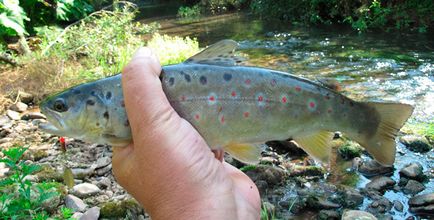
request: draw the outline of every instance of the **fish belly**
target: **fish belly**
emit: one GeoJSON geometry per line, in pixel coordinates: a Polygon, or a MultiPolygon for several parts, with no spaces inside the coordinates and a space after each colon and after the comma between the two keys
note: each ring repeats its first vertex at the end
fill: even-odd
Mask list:
{"type": "Polygon", "coordinates": [[[241,143],[262,143],[269,140],[281,140],[291,138],[295,136],[312,133],[324,128],[335,129],[331,124],[333,118],[338,114],[333,107],[337,94],[305,79],[300,78],[281,72],[266,69],[250,67],[226,67],[198,64],[188,65],[180,64],[176,65],[163,67],[162,81],[164,90],[171,104],[179,114],[193,125],[201,134],[212,148],[219,148],[228,144],[241,143]]]}

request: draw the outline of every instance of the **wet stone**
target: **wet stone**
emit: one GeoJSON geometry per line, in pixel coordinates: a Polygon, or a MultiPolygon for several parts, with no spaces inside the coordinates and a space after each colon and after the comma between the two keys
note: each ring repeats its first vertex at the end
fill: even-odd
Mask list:
{"type": "Polygon", "coordinates": [[[12,105],[11,105],[9,109],[14,111],[19,112],[21,113],[26,111],[28,107],[28,105],[24,103],[20,102],[18,102],[16,103],[12,105]]]}
{"type": "Polygon", "coordinates": [[[365,187],[366,190],[372,190],[381,192],[393,187],[394,186],[396,182],[392,179],[390,177],[380,176],[381,177],[376,177],[371,180],[365,187]]]}
{"type": "Polygon", "coordinates": [[[259,181],[257,180],[262,180],[266,181],[269,186],[273,187],[273,186],[281,183],[287,178],[287,174],[284,170],[274,167],[260,165],[255,168],[255,169],[247,171],[246,174],[255,182],[259,181]]]}
{"type": "Polygon", "coordinates": [[[425,137],[418,136],[414,135],[407,135],[401,137],[400,140],[408,149],[415,152],[419,152],[421,153],[430,151],[433,148],[425,137]]]}
{"type": "Polygon", "coordinates": [[[424,190],[425,188],[425,186],[421,183],[417,181],[413,180],[409,180],[405,186],[402,190],[404,193],[414,195],[424,190]]]}
{"type": "Polygon", "coordinates": [[[403,205],[400,201],[396,200],[394,200],[393,203],[394,208],[398,211],[401,212],[404,210],[404,206],[403,205]]]}
{"type": "Polygon", "coordinates": [[[81,199],[73,195],[67,195],[65,198],[65,203],[66,207],[72,209],[73,211],[84,212],[87,206],[81,199]]]}
{"type": "Polygon", "coordinates": [[[408,203],[410,207],[410,211],[416,214],[420,213],[423,214],[431,213],[432,216],[434,213],[434,192],[432,193],[424,194],[415,196],[409,199],[408,203]]]}
{"type": "Polygon", "coordinates": [[[340,219],[340,215],[338,211],[332,210],[321,210],[318,214],[318,219],[323,220],[338,220],[340,219]]]}
{"type": "Polygon", "coordinates": [[[354,189],[348,187],[348,188],[345,189],[344,199],[345,198],[344,202],[344,206],[347,207],[357,207],[363,203],[364,197],[360,192],[354,189]]]}
{"type": "Polygon", "coordinates": [[[357,210],[345,210],[342,216],[342,220],[354,220],[358,219],[362,220],[377,220],[377,218],[375,216],[368,212],[357,210]]]}
{"type": "Polygon", "coordinates": [[[423,168],[421,164],[419,163],[411,163],[406,166],[399,171],[400,175],[404,177],[411,178],[409,179],[421,180],[425,179],[423,172],[423,168]]]}
{"type": "Polygon", "coordinates": [[[371,177],[381,175],[387,175],[393,173],[394,169],[393,167],[387,166],[383,166],[374,160],[369,160],[371,161],[364,162],[358,167],[358,171],[362,174],[367,177],[371,177]]]}
{"type": "Polygon", "coordinates": [[[100,157],[102,158],[98,158],[96,164],[97,164],[96,167],[97,169],[100,168],[104,167],[110,164],[111,162],[111,158],[109,157],[100,157]]]}
{"type": "Polygon", "coordinates": [[[377,200],[374,201],[368,205],[367,210],[369,212],[374,214],[385,213],[391,210],[393,204],[387,198],[383,197],[382,197],[377,200]]]}

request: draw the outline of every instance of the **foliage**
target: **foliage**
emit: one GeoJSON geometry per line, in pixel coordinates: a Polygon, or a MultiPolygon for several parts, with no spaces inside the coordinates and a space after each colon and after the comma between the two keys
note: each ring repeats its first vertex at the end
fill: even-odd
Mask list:
{"type": "Polygon", "coordinates": [[[423,33],[430,25],[432,26],[434,22],[434,2],[431,0],[420,0],[397,1],[375,0],[359,1],[353,0],[349,1],[345,0],[304,0],[300,1],[296,0],[273,0],[272,2],[261,0],[252,0],[250,6],[253,13],[265,18],[277,18],[291,21],[295,23],[300,22],[307,24],[319,24],[344,23],[348,23],[355,29],[361,32],[371,29],[388,27],[390,29],[395,29],[399,30],[411,28],[423,33]]]}
{"type": "Polygon", "coordinates": [[[186,19],[191,19],[198,18],[201,14],[201,9],[199,5],[197,4],[191,7],[185,6],[181,6],[178,10],[177,15],[179,18],[186,19]]]}
{"type": "Polygon", "coordinates": [[[48,218],[48,214],[43,210],[42,205],[46,201],[59,194],[56,190],[56,183],[48,183],[44,182],[40,183],[32,183],[27,177],[41,169],[39,165],[29,164],[25,161],[21,159],[27,148],[18,147],[14,147],[7,150],[2,151],[5,156],[0,162],[3,162],[10,170],[10,175],[0,181],[0,213],[3,219],[44,219],[48,218]]]}
{"type": "Polygon", "coordinates": [[[29,33],[33,33],[34,27],[42,25],[47,25],[63,21],[74,21],[84,17],[93,11],[93,7],[85,0],[6,0],[0,0],[0,37],[22,35],[29,33]]]}
{"type": "Polygon", "coordinates": [[[172,37],[165,35],[155,34],[152,39],[148,42],[147,46],[151,48],[155,51],[159,58],[162,65],[181,63],[199,51],[199,45],[197,40],[189,38],[190,37],[183,38],[175,36],[176,37],[172,37]]]}
{"type": "Polygon", "coordinates": [[[412,122],[406,123],[403,129],[405,132],[414,133],[425,137],[431,141],[432,142],[434,142],[434,121],[430,120],[432,121],[422,122],[412,122]]]}
{"type": "Polygon", "coordinates": [[[231,9],[238,9],[242,7],[243,5],[244,4],[248,2],[247,0],[201,0],[200,3],[201,7],[206,10],[214,14],[216,13],[220,13],[225,12],[231,9]]]}

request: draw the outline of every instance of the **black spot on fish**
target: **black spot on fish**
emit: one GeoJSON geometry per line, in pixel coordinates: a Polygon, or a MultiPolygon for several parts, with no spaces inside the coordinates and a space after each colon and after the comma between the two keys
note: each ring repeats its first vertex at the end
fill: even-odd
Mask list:
{"type": "Polygon", "coordinates": [[[106,112],[104,112],[103,116],[105,119],[109,119],[109,114],[107,110],[106,112]]]}
{"type": "Polygon", "coordinates": [[[207,78],[205,76],[201,76],[199,80],[202,85],[206,85],[207,83],[207,78]]]}
{"type": "Polygon", "coordinates": [[[175,81],[174,77],[170,77],[168,81],[169,85],[169,86],[173,86],[175,82],[175,81]]]}
{"type": "Polygon", "coordinates": [[[124,126],[128,127],[130,124],[129,125],[129,120],[128,119],[124,122],[124,126]]]}
{"type": "Polygon", "coordinates": [[[232,78],[232,74],[226,73],[223,75],[223,79],[226,81],[230,81],[232,78]]]}
{"type": "Polygon", "coordinates": [[[96,92],[95,91],[91,91],[90,94],[93,96],[95,96],[96,92]]]}
{"type": "Polygon", "coordinates": [[[88,99],[86,102],[87,105],[91,105],[91,106],[95,105],[95,101],[91,99],[88,99]]]}
{"type": "Polygon", "coordinates": [[[75,94],[80,94],[82,92],[79,90],[74,89],[73,92],[75,94]]]}
{"type": "Polygon", "coordinates": [[[112,94],[109,90],[106,94],[106,99],[111,99],[112,95],[112,94]]]}
{"type": "Polygon", "coordinates": [[[97,122],[96,125],[97,126],[99,127],[100,124],[97,122]]]}
{"type": "Polygon", "coordinates": [[[184,74],[184,77],[187,82],[191,82],[191,78],[189,74],[184,74]]]}
{"type": "Polygon", "coordinates": [[[180,72],[181,75],[185,75],[185,72],[183,71],[180,72]]]}

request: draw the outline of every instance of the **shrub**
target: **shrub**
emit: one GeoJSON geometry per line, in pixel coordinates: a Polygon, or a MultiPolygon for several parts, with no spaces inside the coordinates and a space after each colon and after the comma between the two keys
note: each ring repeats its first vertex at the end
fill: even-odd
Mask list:
{"type": "Polygon", "coordinates": [[[191,7],[185,6],[181,6],[178,10],[177,15],[179,18],[186,19],[191,19],[198,18],[201,14],[201,9],[199,5],[198,4],[191,7]]]}
{"type": "Polygon", "coordinates": [[[175,36],[176,37],[172,37],[164,35],[155,34],[152,39],[148,42],[147,46],[153,48],[159,58],[161,65],[173,64],[180,63],[184,61],[199,51],[199,45],[197,40],[189,38],[190,37],[183,38],[175,36]]]}

